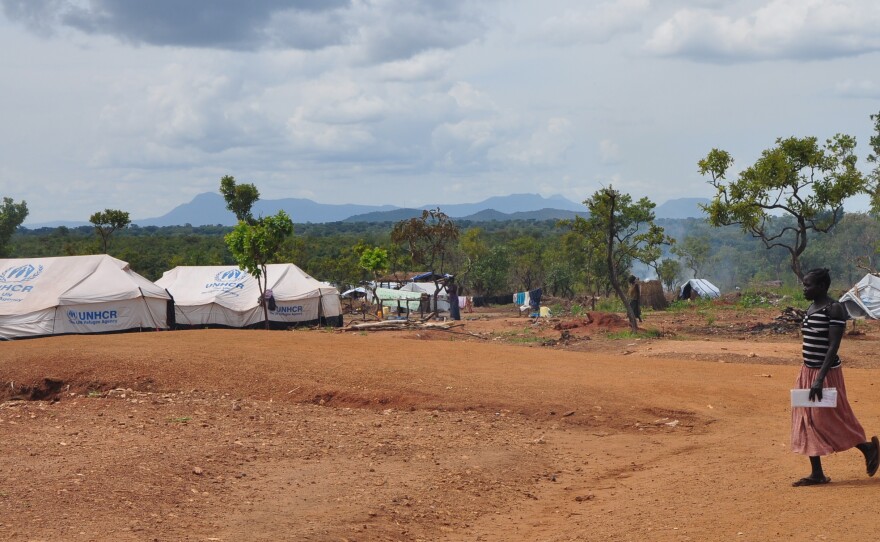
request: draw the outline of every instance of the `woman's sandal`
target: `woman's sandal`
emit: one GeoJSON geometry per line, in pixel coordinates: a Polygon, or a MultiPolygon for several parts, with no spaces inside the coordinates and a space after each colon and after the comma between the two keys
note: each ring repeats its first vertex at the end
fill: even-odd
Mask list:
{"type": "Polygon", "coordinates": [[[794,487],[809,486],[826,484],[831,482],[831,477],[824,476],[821,478],[804,477],[792,483],[793,488],[794,487]]]}
{"type": "Polygon", "coordinates": [[[867,472],[868,476],[874,476],[878,470],[878,467],[880,467],[880,441],[877,436],[873,436],[871,440],[873,447],[874,452],[872,457],[866,458],[866,462],[867,472]]]}

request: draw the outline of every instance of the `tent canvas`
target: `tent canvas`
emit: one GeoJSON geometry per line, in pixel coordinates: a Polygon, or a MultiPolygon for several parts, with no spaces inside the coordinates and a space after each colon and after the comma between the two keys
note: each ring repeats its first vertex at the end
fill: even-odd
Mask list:
{"type": "Polygon", "coordinates": [[[683,300],[691,298],[692,293],[699,297],[708,298],[715,298],[720,297],[720,290],[714,285],[706,279],[691,279],[681,286],[680,293],[678,298],[683,300]]]}
{"type": "MultiPolygon", "coordinates": [[[[180,327],[194,327],[215,326],[239,328],[256,327],[265,323],[264,312],[260,302],[259,286],[255,278],[245,271],[234,266],[179,266],[164,273],[156,283],[168,290],[174,298],[176,323],[180,327]]],[[[340,324],[342,312],[338,289],[318,281],[292,263],[267,265],[268,288],[272,293],[276,303],[275,309],[269,311],[270,324],[277,327],[312,322],[340,324]]]]}
{"type": "Polygon", "coordinates": [[[441,311],[449,311],[450,306],[448,300],[448,294],[445,286],[441,286],[438,292],[437,287],[434,282],[410,282],[399,289],[402,291],[407,291],[412,292],[425,293],[429,295],[431,306],[434,306],[434,295],[437,291],[437,297],[436,310],[441,311]]]}
{"type": "Polygon", "coordinates": [[[0,259],[0,339],[8,339],[63,334],[102,333],[139,329],[168,329],[167,310],[170,297],[165,290],[131,270],[128,263],[107,255],[88,255],[61,257],[10,259],[0,259]]]}
{"type": "Polygon", "coordinates": [[[851,289],[842,296],[839,301],[843,304],[851,318],[862,319],[866,318],[875,319],[880,319],[880,277],[870,274],[864,277],[851,289]]]}

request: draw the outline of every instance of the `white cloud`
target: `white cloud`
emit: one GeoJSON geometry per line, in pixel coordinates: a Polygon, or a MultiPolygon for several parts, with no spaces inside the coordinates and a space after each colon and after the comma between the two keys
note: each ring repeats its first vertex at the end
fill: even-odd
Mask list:
{"type": "Polygon", "coordinates": [[[449,94],[454,100],[458,107],[465,110],[480,111],[494,111],[496,108],[490,97],[470,84],[465,82],[456,82],[450,90],[449,94]]]}
{"type": "Polygon", "coordinates": [[[533,131],[522,136],[509,138],[490,153],[490,158],[513,167],[520,166],[550,166],[558,164],[564,154],[572,144],[572,124],[567,118],[555,117],[547,120],[533,131]]]}
{"type": "Polygon", "coordinates": [[[427,52],[421,53],[407,59],[388,62],[377,67],[377,76],[387,81],[420,81],[436,79],[442,77],[454,60],[453,55],[447,51],[432,50],[427,52]]]}
{"type": "Polygon", "coordinates": [[[650,8],[650,0],[618,0],[611,2],[604,2],[587,11],[579,11],[569,10],[562,14],[545,19],[536,33],[535,38],[548,43],[563,46],[575,45],[585,43],[600,43],[608,41],[618,34],[636,31],[641,27],[643,14],[650,8]]]}
{"type": "Polygon", "coordinates": [[[823,59],[859,55],[880,50],[880,34],[876,31],[880,24],[880,4],[872,0],[772,0],[748,15],[735,17],[706,10],[682,9],[658,26],[646,43],[646,49],[654,54],[670,56],[681,56],[701,61],[726,63],[773,59],[793,59],[800,60],[823,59]]]}
{"type": "Polygon", "coordinates": [[[615,142],[609,139],[603,139],[599,144],[599,151],[600,159],[603,164],[615,164],[620,162],[621,158],[621,153],[619,145],[615,142]]]}
{"type": "Polygon", "coordinates": [[[834,89],[836,94],[840,96],[852,98],[860,98],[875,99],[880,98],[880,85],[872,80],[859,80],[847,79],[836,84],[834,89]]]}

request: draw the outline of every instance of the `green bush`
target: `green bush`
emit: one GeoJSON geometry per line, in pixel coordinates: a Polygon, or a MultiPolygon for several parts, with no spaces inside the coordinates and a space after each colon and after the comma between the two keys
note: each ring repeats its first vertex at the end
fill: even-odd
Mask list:
{"type": "Polygon", "coordinates": [[[614,297],[607,297],[599,300],[596,306],[596,310],[602,312],[625,312],[626,310],[622,302],[618,298],[614,297]]]}

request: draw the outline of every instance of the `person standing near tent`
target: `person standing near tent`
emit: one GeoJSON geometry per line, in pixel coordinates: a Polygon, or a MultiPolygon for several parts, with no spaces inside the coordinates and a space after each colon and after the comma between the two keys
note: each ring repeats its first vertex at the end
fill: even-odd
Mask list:
{"type": "Polygon", "coordinates": [[[642,322],[640,306],[640,295],[641,297],[640,286],[637,277],[633,275],[630,275],[628,281],[629,282],[628,295],[629,303],[635,316],[639,322],[642,322]]]}
{"type": "Polygon", "coordinates": [[[796,389],[809,389],[809,400],[821,401],[824,388],[837,388],[837,405],[833,407],[792,407],[791,448],[793,452],[809,456],[811,465],[811,474],[794,482],[794,487],[826,484],[832,480],[824,474],[821,463],[821,456],[850,449],[856,447],[864,454],[868,476],[873,476],[880,465],[880,442],[876,436],[867,441],[865,432],[849,405],[838,350],[844,333],[847,315],[842,305],[828,295],[831,280],[828,268],[810,270],[803,278],[803,292],[806,299],[812,302],[802,322],[803,346],[803,362],[795,385],[796,389]]]}
{"type": "Polygon", "coordinates": [[[446,285],[446,290],[448,299],[450,319],[455,320],[460,320],[460,309],[458,297],[458,288],[454,281],[454,278],[450,278],[446,285]]]}

